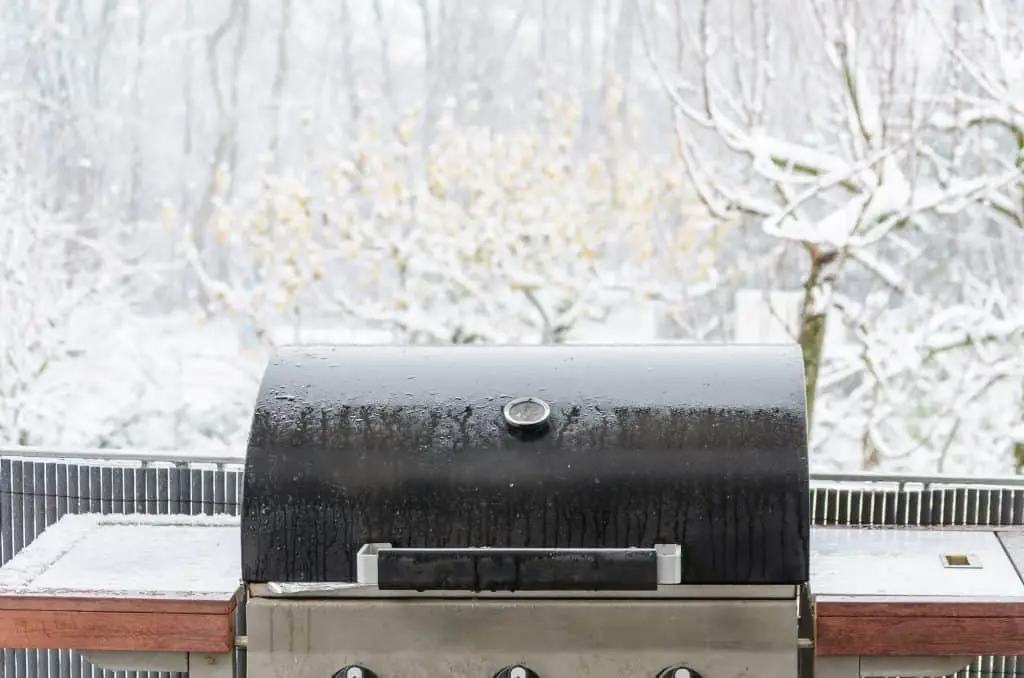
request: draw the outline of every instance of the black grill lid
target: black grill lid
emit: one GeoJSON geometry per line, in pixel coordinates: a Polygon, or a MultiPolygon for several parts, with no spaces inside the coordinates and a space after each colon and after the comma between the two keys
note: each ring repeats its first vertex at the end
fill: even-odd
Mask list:
{"type": "Polygon", "coordinates": [[[798,584],[807,581],[809,514],[808,459],[803,368],[800,347],[736,345],[332,347],[281,350],[266,370],[252,423],[246,461],[242,510],[242,572],[246,582],[354,582],[357,551],[365,544],[384,542],[404,548],[464,548],[468,547],[614,549],[671,544],[682,545],[682,580],[690,584],[798,584]]]}

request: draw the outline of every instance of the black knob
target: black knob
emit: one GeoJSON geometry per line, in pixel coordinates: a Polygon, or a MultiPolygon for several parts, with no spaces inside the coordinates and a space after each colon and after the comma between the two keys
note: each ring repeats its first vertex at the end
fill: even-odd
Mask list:
{"type": "Polygon", "coordinates": [[[684,665],[676,665],[662,670],[657,676],[657,678],[702,678],[700,674],[695,670],[684,665]]]}
{"type": "Polygon", "coordinates": [[[332,678],[377,678],[377,675],[371,670],[365,667],[357,665],[351,665],[342,668],[333,674],[332,678]]]}
{"type": "Polygon", "coordinates": [[[520,665],[513,665],[504,668],[495,674],[494,678],[539,678],[537,673],[527,667],[520,665]]]}

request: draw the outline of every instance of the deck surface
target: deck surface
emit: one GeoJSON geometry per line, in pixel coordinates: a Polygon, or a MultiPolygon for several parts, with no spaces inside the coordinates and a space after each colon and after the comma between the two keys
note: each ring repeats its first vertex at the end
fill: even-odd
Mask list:
{"type": "Polygon", "coordinates": [[[1012,551],[1024,556],[1024,531],[994,529],[866,528],[823,527],[812,530],[810,590],[815,608],[815,649],[821,655],[902,656],[1014,655],[1024,651],[1024,584],[1012,551]],[[945,561],[945,556],[968,556],[969,567],[948,567],[945,561]]]}
{"type": "Polygon", "coordinates": [[[228,652],[233,646],[234,613],[240,589],[238,519],[218,516],[124,516],[87,514],[66,516],[45,531],[0,570],[0,647],[101,650],[228,652]]]}

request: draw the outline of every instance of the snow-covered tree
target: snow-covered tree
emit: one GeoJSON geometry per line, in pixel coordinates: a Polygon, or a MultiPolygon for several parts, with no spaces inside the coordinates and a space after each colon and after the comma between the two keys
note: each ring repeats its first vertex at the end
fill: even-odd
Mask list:
{"type": "Polygon", "coordinates": [[[215,216],[217,232],[223,241],[221,276],[185,239],[186,252],[215,307],[238,311],[263,332],[275,323],[308,321],[316,313],[393,331],[396,340],[416,342],[561,342],[580,321],[603,318],[614,307],[681,296],[677,281],[663,289],[649,277],[654,265],[691,256],[705,229],[704,214],[681,174],[669,170],[667,159],[644,154],[627,127],[614,128],[593,150],[581,150],[579,102],[569,97],[547,108],[547,132],[456,124],[450,108],[439,117],[426,144],[412,114],[391,130],[365,124],[343,153],[317,174],[266,176],[258,190],[234,202],[221,202],[215,216]],[[676,235],[672,247],[661,247],[659,239],[669,230],[676,235]]]}
{"type": "Polygon", "coordinates": [[[736,288],[761,289],[784,322],[799,301],[791,337],[807,349],[815,467],[999,472],[1024,459],[1020,316],[1024,298],[1021,162],[1023,32],[1012,0],[774,0],[448,3],[280,2],[265,8],[247,0],[150,4],[61,0],[35,4],[0,0],[0,274],[0,442],[207,447],[239,440],[265,352],[236,338],[362,340],[361,327],[394,341],[572,341],[618,321],[631,306],[650,302],[673,339],[733,339],[736,288]]]}
{"type": "Polygon", "coordinates": [[[59,218],[39,205],[39,189],[27,182],[27,175],[19,165],[16,146],[0,135],[0,440],[26,444],[34,441],[33,432],[59,421],[66,416],[59,406],[71,385],[66,382],[53,382],[47,378],[75,359],[79,348],[70,341],[70,320],[74,311],[84,305],[110,302],[117,294],[119,279],[103,267],[110,253],[94,240],[82,235],[75,224],[59,218]]]}
{"type": "MultiPolygon", "coordinates": [[[[1008,48],[1005,31],[988,47],[969,39],[975,53],[966,56],[962,48],[967,31],[1013,24],[986,3],[968,19],[952,5],[923,10],[904,3],[852,7],[809,0],[779,3],[764,2],[712,3],[706,0],[681,24],[695,50],[696,76],[668,68],[658,48],[659,9],[641,12],[645,50],[675,114],[682,165],[710,213],[725,219],[741,215],[752,230],[747,247],[769,247],[772,240],[791,243],[804,252],[800,322],[795,338],[804,349],[809,411],[816,424],[862,425],[864,464],[875,467],[883,457],[895,460],[914,447],[942,448],[935,430],[923,436],[912,431],[919,419],[884,398],[936,397],[931,376],[944,378],[943,407],[927,413],[934,429],[976,445],[979,431],[958,434],[959,420],[939,413],[954,411],[974,388],[955,378],[977,371],[984,391],[1021,373],[1012,347],[1024,334],[1024,316],[1016,309],[1021,293],[1003,294],[997,281],[980,287],[987,293],[953,305],[947,289],[932,269],[924,281],[920,258],[930,242],[947,230],[965,226],[1004,233],[1009,229],[1020,244],[1022,222],[1019,109],[1011,84],[994,80],[1020,67],[1021,51],[1008,48]],[[864,418],[852,421],[848,412],[823,416],[819,406],[825,386],[849,387],[850,370],[827,374],[824,338],[828,321],[849,323],[860,341],[858,387],[840,398],[847,409],[864,397],[874,400],[864,418]],[[926,369],[940,347],[1003,351],[1003,359],[926,369]],[[966,73],[986,96],[968,109],[962,91],[966,73]],[[915,378],[910,392],[893,393],[896,375],[915,378]],[[987,163],[985,148],[1006,148],[1003,159],[987,163]],[[970,128],[984,123],[1000,129],[978,137],[970,128]],[[993,53],[1000,67],[988,69],[993,53]]],[[[1012,400],[984,433],[1005,451],[1012,420],[1020,416],[1012,400]]],[[[956,292],[975,291],[983,274],[966,277],[956,292]]],[[[815,426],[817,445],[825,444],[830,426],[815,426]]]]}
{"type": "MultiPolygon", "coordinates": [[[[1020,11],[1019,3],[996,0],[980,0],[973,8],[973,12],[956,11],[951,31],[942,42],[951,55],[953,64],[950,104],[930,121],[937,130],[952,133],[956,141],[950,160],[953,165],[967,156],[983,165],[1006,170],[1017,169],[1017,178],[1006,193],[993,193],[985,205],[999,214],[1001,224],[1014,228],[1018,241],[1024,233],[1024,32],[1017,21],[1020,11]]],[[[1011,354],[1018,358],[1012,369],[998,372],[997,377],[1013,376],[1017,381],[1019,418],[1008,436],[1012,445],[1012,456],[1018,473],[1024,472],[1024,371],[1021,352],[1011,348],[1024,337],[1024,315],[1019,308],[1024,302],[1024,285],[1013,298],[1004,301],[999,314],[990,314],[973,326],[970,344],[975,345],[978,336],[989,336],[1011,350],[1011,354]],[[987,327],[994,321],[998,325],[990,332],[987,327]]],[[[931,10],[928,15],[933,23],[943,20],[931,10]]],[[[1013,268],[1018,268],[1011,257],[1008,263],[1013,268]]],[[[1001,434],[998,445],[1007,437],[1001,434]]]]}

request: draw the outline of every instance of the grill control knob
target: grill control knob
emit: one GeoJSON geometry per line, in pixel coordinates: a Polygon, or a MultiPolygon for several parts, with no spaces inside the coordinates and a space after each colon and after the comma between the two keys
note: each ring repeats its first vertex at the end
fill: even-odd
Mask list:
{"type": "Polygon", "coordinates": [[[344,667],[333,674],[332,678],[377,678],[377,675],[372,671],[365,667],[357,665],[353,665],[344,667]]]}
{"type": "Polygon", "coordinates": [[[538,678],[538,675],[530,669],[521,665],[513,665],[504,668],[495,674],[494,678],[538,678]]]}
{"type": "Polygon", "coordinates": [[[684,666],[674,666],[662,670],[657,676],[657,678],[702,678],[700,674],[694,669],[684,666]]]}

